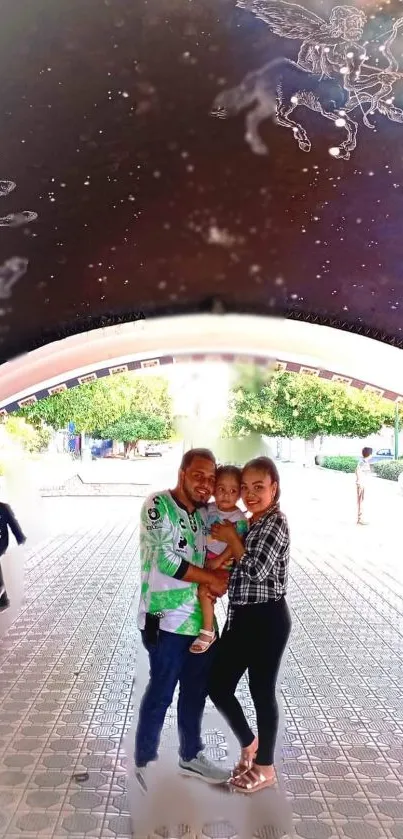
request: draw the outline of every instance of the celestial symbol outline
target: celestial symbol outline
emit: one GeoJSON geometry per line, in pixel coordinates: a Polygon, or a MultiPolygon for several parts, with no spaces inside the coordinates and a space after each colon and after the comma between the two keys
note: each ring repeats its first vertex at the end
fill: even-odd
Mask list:
{"type": "Polygon", "coordinates": [[[364,126],[374,129],[369,117],[377,112],[395,122],[403,123],[403,110],[394,105],[393,85],[403,78],[399,64],[392,51],[392,45],[403,22],[403,15],[394,22],[380,50],[387,62],[385,69],[368,64],[367,48],[371,41],[362,42],[367,17],[363,11],[348,5],[334,6],[327,21],[299,5],[278,0],[237,0],[237,6],[252,13],[267,24],[273,33],[281,37],[302,40],[296,61],[284,58],[275,59],[257,70],[247,74],[237,87],[221,91],[216,97],[211,111],[212,115],[225,118],[239,113],[247,108],[245,140],[255,154],[266,154],[268,150],[259,133],[260,124],[270,116],[280,125],[292,130],[300,149],[308,153],[313,145],[303,125],[290,116],[299,105],[320,114],[346,132],[345,140],[328,151],[335,157],[348,160],[356,147],[359,124],[350,114],[359,110],[364,126]]]}

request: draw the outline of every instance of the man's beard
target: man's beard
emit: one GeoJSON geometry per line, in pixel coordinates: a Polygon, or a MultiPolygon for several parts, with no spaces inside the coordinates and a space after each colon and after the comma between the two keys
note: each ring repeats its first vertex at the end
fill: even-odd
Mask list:
{"type": "Polygon", "coordinates": [[[182,489],[188,500],[196,509],[199,509],[207,506],[209,500],[203,501],[199,500],[194,497],[188,488],[186,478],[183,482],[182,489]]]}

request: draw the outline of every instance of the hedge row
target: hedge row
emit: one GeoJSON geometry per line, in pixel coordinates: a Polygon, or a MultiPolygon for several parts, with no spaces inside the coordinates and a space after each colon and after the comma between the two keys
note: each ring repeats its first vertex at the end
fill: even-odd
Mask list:
{"type": "Polygon", "coordinates": [[[351,456],[319,456],[315,458],[317,465],[321,466],[325,468],[354,474],[359,458],[351,456]]]}
{"type": "Polygon", "coordinates": [[[377,462],[373,464],[372,468],[375,474],[381,478],[394,481],[398,481],[400,474],[403,473],[403,460],[396,461],[390,460],[388,461],[383,461],[377,462]]]}
{"type": "MultiPolygon", "coordinates": [[[[347,473],[354,473],[359,459],[360,458],[348,456],[318,456],[315,458],[316,464],[325,468],[340,471],[347,473]]],[[[400,473],[403,473],[403,459],[396,461],[391,460],[383,461],[379,461],[372,464],[372,470],[374,474],[381,478],[394,481],[398,481],[400,473]]]]}

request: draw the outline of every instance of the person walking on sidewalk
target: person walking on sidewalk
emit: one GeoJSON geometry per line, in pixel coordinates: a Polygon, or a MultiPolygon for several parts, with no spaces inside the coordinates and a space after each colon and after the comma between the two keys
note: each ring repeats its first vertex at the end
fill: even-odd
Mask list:
{"type": "Polygon", "coordinates": [[[208,449],[192,449],[183,456],[175,490],[154,493],[143,505],[141,515],[140,547],[142,584],[138,621],[142,642],[149,656],[150,670],[149,682],[141,702],[136,734],[135,751],[136,779],[145,792],[149,765],[156,761],[164,720],[178,684],[179,692],[177,715],[179,738],[179,768],[181,773],[214,784],[226,783],[230,777],[230,771],[207,759],[203,750],[201,727],[207,694],[210,671],[215,651],[215,644],[202,656],[193,655],[189,648],[203,627],[203,617],[198,595],[198,584],[207,584],[213,599],[224,594],[228,586],[229,573],[221,569],[214,571],[205,569],[207,531],[205,508],[214,490],[216,471],[215,457],[208,449]]]}
{"type": "MultiPolygon", "coordinates": [[[[0,501],[0,557],[4,555],[8,548],[9,544],[9,528],[14,536],[18,545],[25,544],[26,538],[10,506],[0,501]]],[[[10,601],[8,597],[0,563],[0,612],[6,610],[10,605],[10,601]]]]}
{"type": "Polygon", "coordinates": [[[364,525],[368,523],[364,515],[364,510],[366,510],[366,501],[367,489],[371,474],[371,468],[370,461],[373,453],[373,449],[369,447],[364,447],[362,450],[362,458],[358,463],[355,473],[356,477],[357,499],[357,524],[364,525]]]}

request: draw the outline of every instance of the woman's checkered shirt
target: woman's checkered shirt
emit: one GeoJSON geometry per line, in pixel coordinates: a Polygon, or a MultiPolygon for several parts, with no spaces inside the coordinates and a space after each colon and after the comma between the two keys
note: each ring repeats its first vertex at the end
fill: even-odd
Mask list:
{"type": "Polygon", "coordinates": [[[290,542],[288,522],[286,517],[276,505],[262,517],[255,522],[251,524],[245,540],[245,552],[240,561],[236,564],[231,576],[228,594],[229,598],[228,626],[233,618],[233,607],[237,606],[258,604],[266,602],[272,599],[277,600],[286,594],[287,589],[290,549],[290,542]]]}

